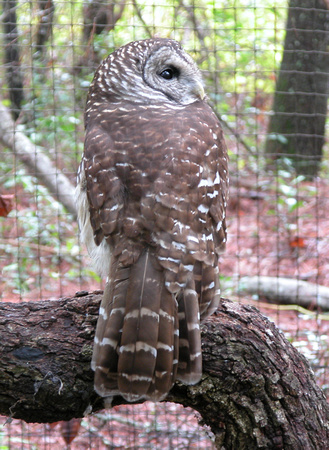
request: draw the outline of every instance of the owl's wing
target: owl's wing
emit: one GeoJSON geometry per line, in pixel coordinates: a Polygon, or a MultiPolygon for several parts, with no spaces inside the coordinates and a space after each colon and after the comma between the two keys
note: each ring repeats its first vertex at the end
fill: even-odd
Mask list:
{"type": "Polygon", "coordinates": [[[153,239],[157,247],[157,258],[164,271],[166,288],[177,297],[179,322],[179,355],[178,378],[187,383],[194,383],[200,379],[202,367],[201,361],[200,318],[204,319],[217,308],[220,296],[219,282],[218,256],[225,243],[226,237],[225,214],[228,181],[226,148],[220,124],[211,109],[206,104],[195,104],[176,114],[174,120],[167,114],[165,126],[172,131],[167,136],[165,144],[157,150],[167,156],[162,161],[159,159],[161,169],[158,178],[154,181],[152,194],[143,198],[141,205],[143,215],[149,224],[153,224],[153,239]]]}
{"type": "Polygon", "coordinates": [[[226,143],[225,142],[222,129],[218,120],[214,133],[216,137],[216,142],[218,146],[218,149],[214,156],[216,162],[214,186],[210,188],[207,195],[213,198],[210,206],[209,213],[213,222],[213,233],[215,249],[217,255],[220,255],[225,249],[227,237],[226,222],[226,212],[229,190],[228,160],[226,143]]]}
{"type": "Polygon", "coordinates": [[[85,151],[83,160],[86,179],[86,190],[89,204],[90,218],[91,224],[94,231],[94,238],[97,245],[99,245],[103,239],[111,234],[114,230],[116,226],[119,213],[123,206],[123,198],[122,183],[117,173],[115,166],[115,154],[113,151],[113,141],[110,134],[105,131],[102,127],[96,125],[87,130],[85,144],[85,151]]]}
{"type": "MultiPolygon", "coordinates": [[[[92,367],[95,372],[95,389],[101,396],[111,396],[121,393],[129,402],[144,398],[158,400],[163,398],[169,391],[176,377],[178,357],[178,334],[174,332],[178,326],[176,302],[170,292],[165,289],[163,271],[156,261],[153,250],[146,245],[146,237],[138,235],[142,228],[138,221],[140,196],[145,188],[149,194],[152,183],[143,176],[150,164],[150,159],[144,154],[141,169],[126,161],[126,152],[130,152],[129,159],[133,160],[133,154],[139,162],[142,158],[134,152],[134,143],[128,141],[123,145],[117,132],[115,143],[111,138],[109,130],[96,125],[87,129],[85,152],[80,172],[80,196],[89,209],[88,219],[92,229],[94,247],[92,256],[98,258],[100,268],[108,267],[105,273],[108,277],[97,324],[92,362],[92,367]],[[109,248],[113,254],[109,263],[109,248]]],[[[143,154],[143,145],[139,145],[139,151],[143,154]]]]}
{"type": "MultiPolygon", "coordinates": [[[[154,280],[159,287],[156,298],[150,296],[152,308],[160,301],[159,318],[159,342],[154,373],[162,376],[153,380],[147,395],[155,398],[170,388],[177,369],[177,344],[179,327],[179,351],[178,378],[189,384],[197,382],[202,372],[200,321],[213,312],[219,301],[219,282],[218,255],[226,238],[225,211],[227,192],[227,155],[221,127],[212,110],[203,103],[170,111],[161,106],[141,110],[143,121],[136,120],[137,112],[132,109],[123,117],[116,111],[106,123],[106,128],[94,121],[87,129],[82,171],[84,178],[80,183],[88,205],[94,245],[97,255],[104,254],[104,248],[112,247],[114,259],[120,264],[105,272],[113,281],[111,290],[104,297],[97,326],[93,362],[96,373],[95,383],[100,393],[115,392],[119,342],[117,336],[123,329],[125,313],[133,321],[136,310],[140,319],[149,307],[141,307],[139,295],[142,280],[154,280]],[[143,248],[149,248],[149,266],[141,255],[143,248]],[[123,128],[128,135],[120,135],[123,128]],[[114,305],[110,298],[116,298],[114,305]],[[106,321],[111,316],[111,323],[106,321]]],[[[129,343],[124,345],[119,366],[122,373],[119,377],[121,388],[127,393],[128,388],[123,388],[124,371],[121,367],[132,346],[131,342],[140,336],[128,329],[123,341],[127,338],[129,343]]],[[[99,267],[106,267],[106,258],[100,257],[99,267]]],[[[125,370],[132,365],[125,362],[125,370]]],[[[154,369],[149,360],[149,370],[154,369]]],[[[150,373],[144,379],[150,381],[150,373]]],[[[126,376],[131,382],[132,376],[126,376]]]]}

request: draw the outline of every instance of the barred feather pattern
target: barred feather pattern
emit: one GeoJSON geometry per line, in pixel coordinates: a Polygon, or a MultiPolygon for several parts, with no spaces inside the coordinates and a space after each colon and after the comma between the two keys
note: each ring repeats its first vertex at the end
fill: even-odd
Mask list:
{"type": "Polygon", "coordinates": [[[95,390],[103,397],[123,396],[129,402],[144,400],[158,401],[165,398],[177,378],[187,384],[195,384],[200,380],[202,373],[200,323],[217,308],[220,297],[218,258],[225,246],[226,238],[225,214],[228,191],[227,154],[221,126],[216,116],[204,100],[201,76],[194,63],[177,42],[165,39],[150,39],[129,44],[110,55],[97,70],[89,91],[85,115],[86,134],[84,152],[78,173],[76,197],[81,236],[85,243],[97,269],[107,280],[96,330],[91,369],[95,370],[95,390]],[[174,67],[179,75],[171,84],[159,76],[160,70],[174,67]]]}

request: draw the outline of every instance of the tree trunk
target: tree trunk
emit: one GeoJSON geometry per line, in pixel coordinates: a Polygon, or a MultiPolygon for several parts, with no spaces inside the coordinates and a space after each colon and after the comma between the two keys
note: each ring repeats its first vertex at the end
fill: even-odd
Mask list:
{"type": "Polygon", "coordinates": [[[125,8],[126,0],[107,0],[101,1],[95,0],[91,0],[87,2],[84,2],[83,13],[83,26],[82,39],[83,43],[86,47],[85,53],[80,60],[75,66],[75,73],[80,73],[82,69],[89,68],[96,69],[104,55],[100,55],[98,51],[94,47],[93,42],[95,36],[106,32],[108,33],[115,28],[117,22],[121,18],[125,8]]]}
{"type": "Polygon", "coordinates": [[[16,0],[5,0],[3,4],[4,44],[5,54],[6,76],[11,104],[11,111],[15,120],[17,119],[21,110],[21,105],[24,98],[23,91],[23,76],[21,70],[18,38],[17,19],[16,12],[17,4],[16,0]]]}
{"type": "Polygon", "coordinates": [[[93,34],[98,35],[105,31],[109,32],[115,27],[116,23],[122,16],[125,5],[125,0],[120,0],[110,1],[106,0],[102,1],[97,1],[94,0],[84,3],[83,17],[84,15],[83,39],[84,43],[88,43],[93,34]],[[118,6],[118,10],[114,11],[116,6],[118,6]]]}
{"type": "MultiPolygon", "coordinates": [[[[216,446],[220,449],[329,449],[329,407],[322,392],[316,385],[311,371],[306,361],[271,323],[254,308],[223,300],[219,310],[203,327],[202,334],[204,375],[200,383],[194,386],[186,386],[176,382],[167,400],[189,406],[200,412],[204,422],[210,426],[216,437],[216,446]]],[[[14,304],[0,302],[0,413],[31,422],[51,422],[79,417],[103,408],[105,402],[93,391],[93,374],[90,368],[92,345],[101,296],[99,292],[91,294],[80,292],[75,297],[52,301],[45,301],[14,304]]],[[[115,397],[112,406],[125,402],[119,397],[115,397]]]]}
{"type": "Polygon", "coordinates": [[[273,113],[270,121],[266,146],[266,154],[273,159],[288,157],[297,173],[311,177],[315,176],[318,172],[322,156],[329,89],[329,55],[327,51],[329,42],[329,12],[326,0],[290,0],[283,56],[274,98],[273,113]]]}
{"type": "Polygon", "coordinates": [[[38,6],[40,14],[39,15],[39,21],[35,40],[36,42],[36,52],[35,56],[41,59],[45,51],[45,46],[49,38],[51,37],[53,28],[53,20],[54,16],[55,8],[54,4],[52,0],[38,0],[38,6]]]}

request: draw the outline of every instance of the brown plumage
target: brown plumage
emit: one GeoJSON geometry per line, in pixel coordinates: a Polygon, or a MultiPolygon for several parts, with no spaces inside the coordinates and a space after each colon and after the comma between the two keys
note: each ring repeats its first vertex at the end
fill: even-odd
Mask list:
{"type": "Polygon", "coordinates": [[[227,156],[222,130],[217,117],[205,101],[200,72],[190,57],[184,52],[176,41],[165,39],[151,39],[131,43],[119,49],[104,60],[96,72],[89,91],[85,115],[86,135],[84,153],[78,173],[77,202],[79,220],[82,236],[98,271],[108,278],[96,330],[92,367],[95,372],[95,389],[102,397],[121,395],[129,402],[143,399],[160,400],[166,396],[176,379],[188,384],[198,383],[202,373],[200,322],[217,308],[220,296],[218,257],[226,242],[225,213],[228,187],[227,156]]]}

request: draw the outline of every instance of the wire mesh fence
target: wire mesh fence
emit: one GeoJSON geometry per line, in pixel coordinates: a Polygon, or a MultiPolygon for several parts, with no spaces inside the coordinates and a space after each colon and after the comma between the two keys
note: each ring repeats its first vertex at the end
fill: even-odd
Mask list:
{"type": "MultiPolygon", "coordinates": [[[[103,282],[93,271],[85,249],[80,243],[72,198],[75,176],[83,148],[84,131],[83,114],[87,91],[94,72],[101,60],[117,48],[130,41],[154,36],[169,37],[180,41],[202,70],[209,102],[221,120],[230,156],[230,201],[227,214],[228,228],[227,248],[220,261],[221,284],[224,296],[233,300],[254,304],[278,326],[311,363],[318,383],[327,393],[329,369],[328,334],[329,286],[328,147],[325,141],[329,66],[326,50],[328,43],[329,6],[325,0],[290,1],[282,0],[206,0],[199,2],[187,0],[45,1],[6,1],[2,2],[0,65],[0,141],[2,145],[0,163],[0,299],[4,302],[34,301],[68,296],[80,290],[103,289],[103,282]]],[[[88,417],[71,425],[65,442],[73,448],[214,448],[211,433],[200,426],[194,412],[173,404],[122,407],[88,417]]],[[[0,448],[60,448],[66,424],[39,425],[3,418],[0,433],[0,448]]]]}
{"type": "Polygon", "coordinates": [[[23,421],[14,421],[5,425],[5,418],[1,421],[4,431],[1,435],[1,445],[5,448],[16,449],[20,448],[33,449],[37,448],[46,449],[62,448],[65,443],[72,449],[136,448],[155,449],[203,449],[210,450],[214,449],[213,438],[211,431],[198,425],[198,419],[194,410],[179,408],[172,403],[156,404],[148,402],[144,405],[124,406],[98,413],[89,418],[82,419],[73,419],[68,422],[58,422],[50,424],[30,424],[23,421]]]}

